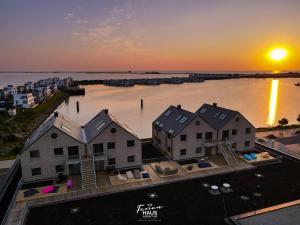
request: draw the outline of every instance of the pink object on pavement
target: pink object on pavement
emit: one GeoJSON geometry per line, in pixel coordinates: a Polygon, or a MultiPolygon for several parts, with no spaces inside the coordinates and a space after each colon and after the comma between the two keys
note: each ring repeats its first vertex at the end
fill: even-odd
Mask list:
{"type": "Polygon", "coordinates": [[[73,183],[72,180],[68,180],[67,183],[67,188],[68,190],[72,188],[73,187],[73,183]]]}
{"type": "Polygon", "coordinates": [[[45,194],[47,194],[53,191],[54,190],[54,186],[50,185],[51,186],[48,186],[42,189],[42,193],[45,194]]]}

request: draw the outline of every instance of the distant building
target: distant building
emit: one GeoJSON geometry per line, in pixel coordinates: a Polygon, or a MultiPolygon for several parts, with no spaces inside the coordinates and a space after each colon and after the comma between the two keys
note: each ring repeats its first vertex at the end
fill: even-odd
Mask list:
{"type": "Polygon", "coordinates": [[[179,160],[213,155],[221,153],[227,152],[248,150],[254,148],[255,132],[254,126],[243,117],[239,112],[219,107],[216,105],[211,105],[205,104],[199,108],[196,113],[190,112],[182,109],[180,105],[167,108],[152,124],[152,135],[154,145],[165,153],[170,158],[174,160],[179,160]]]}
{"type": "Polygon", "coordinates": [[[22,94],[28,93],[27,92],[27,91],[25,87],[26,86],[17,86],[17,93],[22,94]]]}
{"type": "Polygon", "coordinates": [[[41,88],[34,88],[32,93],[35,99],[35,102],[38,103],[44,100],[43,89],[41,88]]]}
{"type": "Polygon", "coordinates": [[[46,86],[44,87],[40,87],[42,90],[43,96],[46,98],[50,96],[51,96],[52,92],[51,91],[50,86],[46,86]]]}
{"type": "Polygon", "coordinates": [[[2,111],[6,110],[6,102],[4,101],[0,101],[0,111],[2,111]]]}
{"type": "Polygon", "coordinates": [[[32,94],[33,93],[29,93],[25,94],[15,94],[13,95],[13,99],[14,105],[18,107],[19,108],[31,108],[35,107],[36,104],[35,103],[34,98],[32,94]]]}
{"type": "Polygon", "coordinates": [[[28,91],[35,89],[34,88],[34,83],[32,82],[26,82],[24,85],[25,89],[28,91]]]}
{"type": "Polygon", "coordinates": [[[96,177],[93,173],[85,174],[85,167],[90,171],[110,170],[124,168],[140,166],[142,164],[141,151],[141,142],[139,138],[130,131],[128,127],[117,120],[107,110],[103,110],[87,123],[85,126],[81,127],[74,122],[63,115],[56,112],[36,130],[26,142],[23,150],[20,155],[23,179],[25,182],[45,180],[57,178],[61,174],[68,175],[81,174],[83,183],[89,175],[89,180],[95,183],[96,177]]]}
{"type": "Polygon", "coordinates": [[[4,87],[4,91],[6,91],[8,95],[12,95],[17,93],[17,87],[14,85],[8,85],[4,87]]]}

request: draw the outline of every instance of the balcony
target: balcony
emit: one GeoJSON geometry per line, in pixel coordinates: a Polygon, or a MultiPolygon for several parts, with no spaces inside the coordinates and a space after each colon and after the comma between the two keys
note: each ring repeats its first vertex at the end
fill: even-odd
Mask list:
{"type": "Polygon", "coordinates": [[[98,152],[100,153],[93,153],[94,160],[97,161],[103,160],[107,160],[107,156],[106,155],[105,157],[103,152],[98,152]]]}
{"type": "Polygon", "coordinates": [[[81,159],[81,156],[79,155],[68,155],[67,158],[67,164],[75,164],[80,163],[81,159]]]}

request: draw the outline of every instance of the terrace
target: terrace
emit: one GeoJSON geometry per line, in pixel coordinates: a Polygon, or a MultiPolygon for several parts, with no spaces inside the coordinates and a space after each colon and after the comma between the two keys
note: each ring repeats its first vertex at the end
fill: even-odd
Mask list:
{"type": "MultiPolygon", "coordinates": [[[[52,201],[60,204],[43,205],[46,203],[38,201],[39,208],[35,203],[35,207],[31,208],[28,217],[26,224],[40,224],[42,220],[44,225],[61,224],[81,224],[140,224],[139,220],[141,215],[136,213],[138,204],[146,204],[150,202],[155,206],[164,206],[158,213],[159,224],[204,224],[208,225],[225,224],[224,218],[293,200],[300,198],[300,182],[295,171],[299,171],[300,167],[300,163],[285,158],[282,163],[271,164],[250,170],[236,171],[232,173],[222,174],[188,180],[156,186],[145,186],[141,189],[130,190],[110,195],[104,195],[94,198],[89,198],[92,196],[85,195],[89,199],[85,199],[68,202],[61,202],[72,198],[66,197],[60,200],[52,201]],[[218,195],[214,196],[209,193],[209,185],[215,185],[220,186],[224,182],[229,183],[233,191],[226,194],[222,192],[218,195]],[[149,193],[155,193],[156,198],[149,198],[149,193]],[[255,174],[261,174],[264,176],[258,176],[255,174]],[[208,187],[202,185],[208,183],[208,187]],[[75,208],[78,210],[75,214],[74,211],[75,208]],[[254,194],[259,191],[260,195],[254,194]],[[126,201],[126,207],[123,206],[126,201]],[[258,185],[261,187],[257,190],[258,185]]],[[[34,206],[33,201],[30,206],[34,206]]]]}

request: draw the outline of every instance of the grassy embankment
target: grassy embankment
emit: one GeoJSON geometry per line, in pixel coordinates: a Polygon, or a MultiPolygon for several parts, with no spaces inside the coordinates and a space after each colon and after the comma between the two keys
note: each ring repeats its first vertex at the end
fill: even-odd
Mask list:
{"type": "Polygon", "coordinates": [[[280,130],[295,129],[300,128],[300,124],[293,124],[289,125],[283,126],[278,125],[273,127],[261,127],[256,129],[256,132],[258,132],[273,131],[280,130]]]}
{"type": "Polygon", "coordinates": [[[25,141],[32,132],[53,112],[69,95],[62,91],[57,93],[53,96],[33,109],[19,110],[17,111],[17,115],[14,117],[9,117],[6,111],[0,114],[0,159],[11,159],[15,158],[17,154],[23,147],[25,141]]]}

